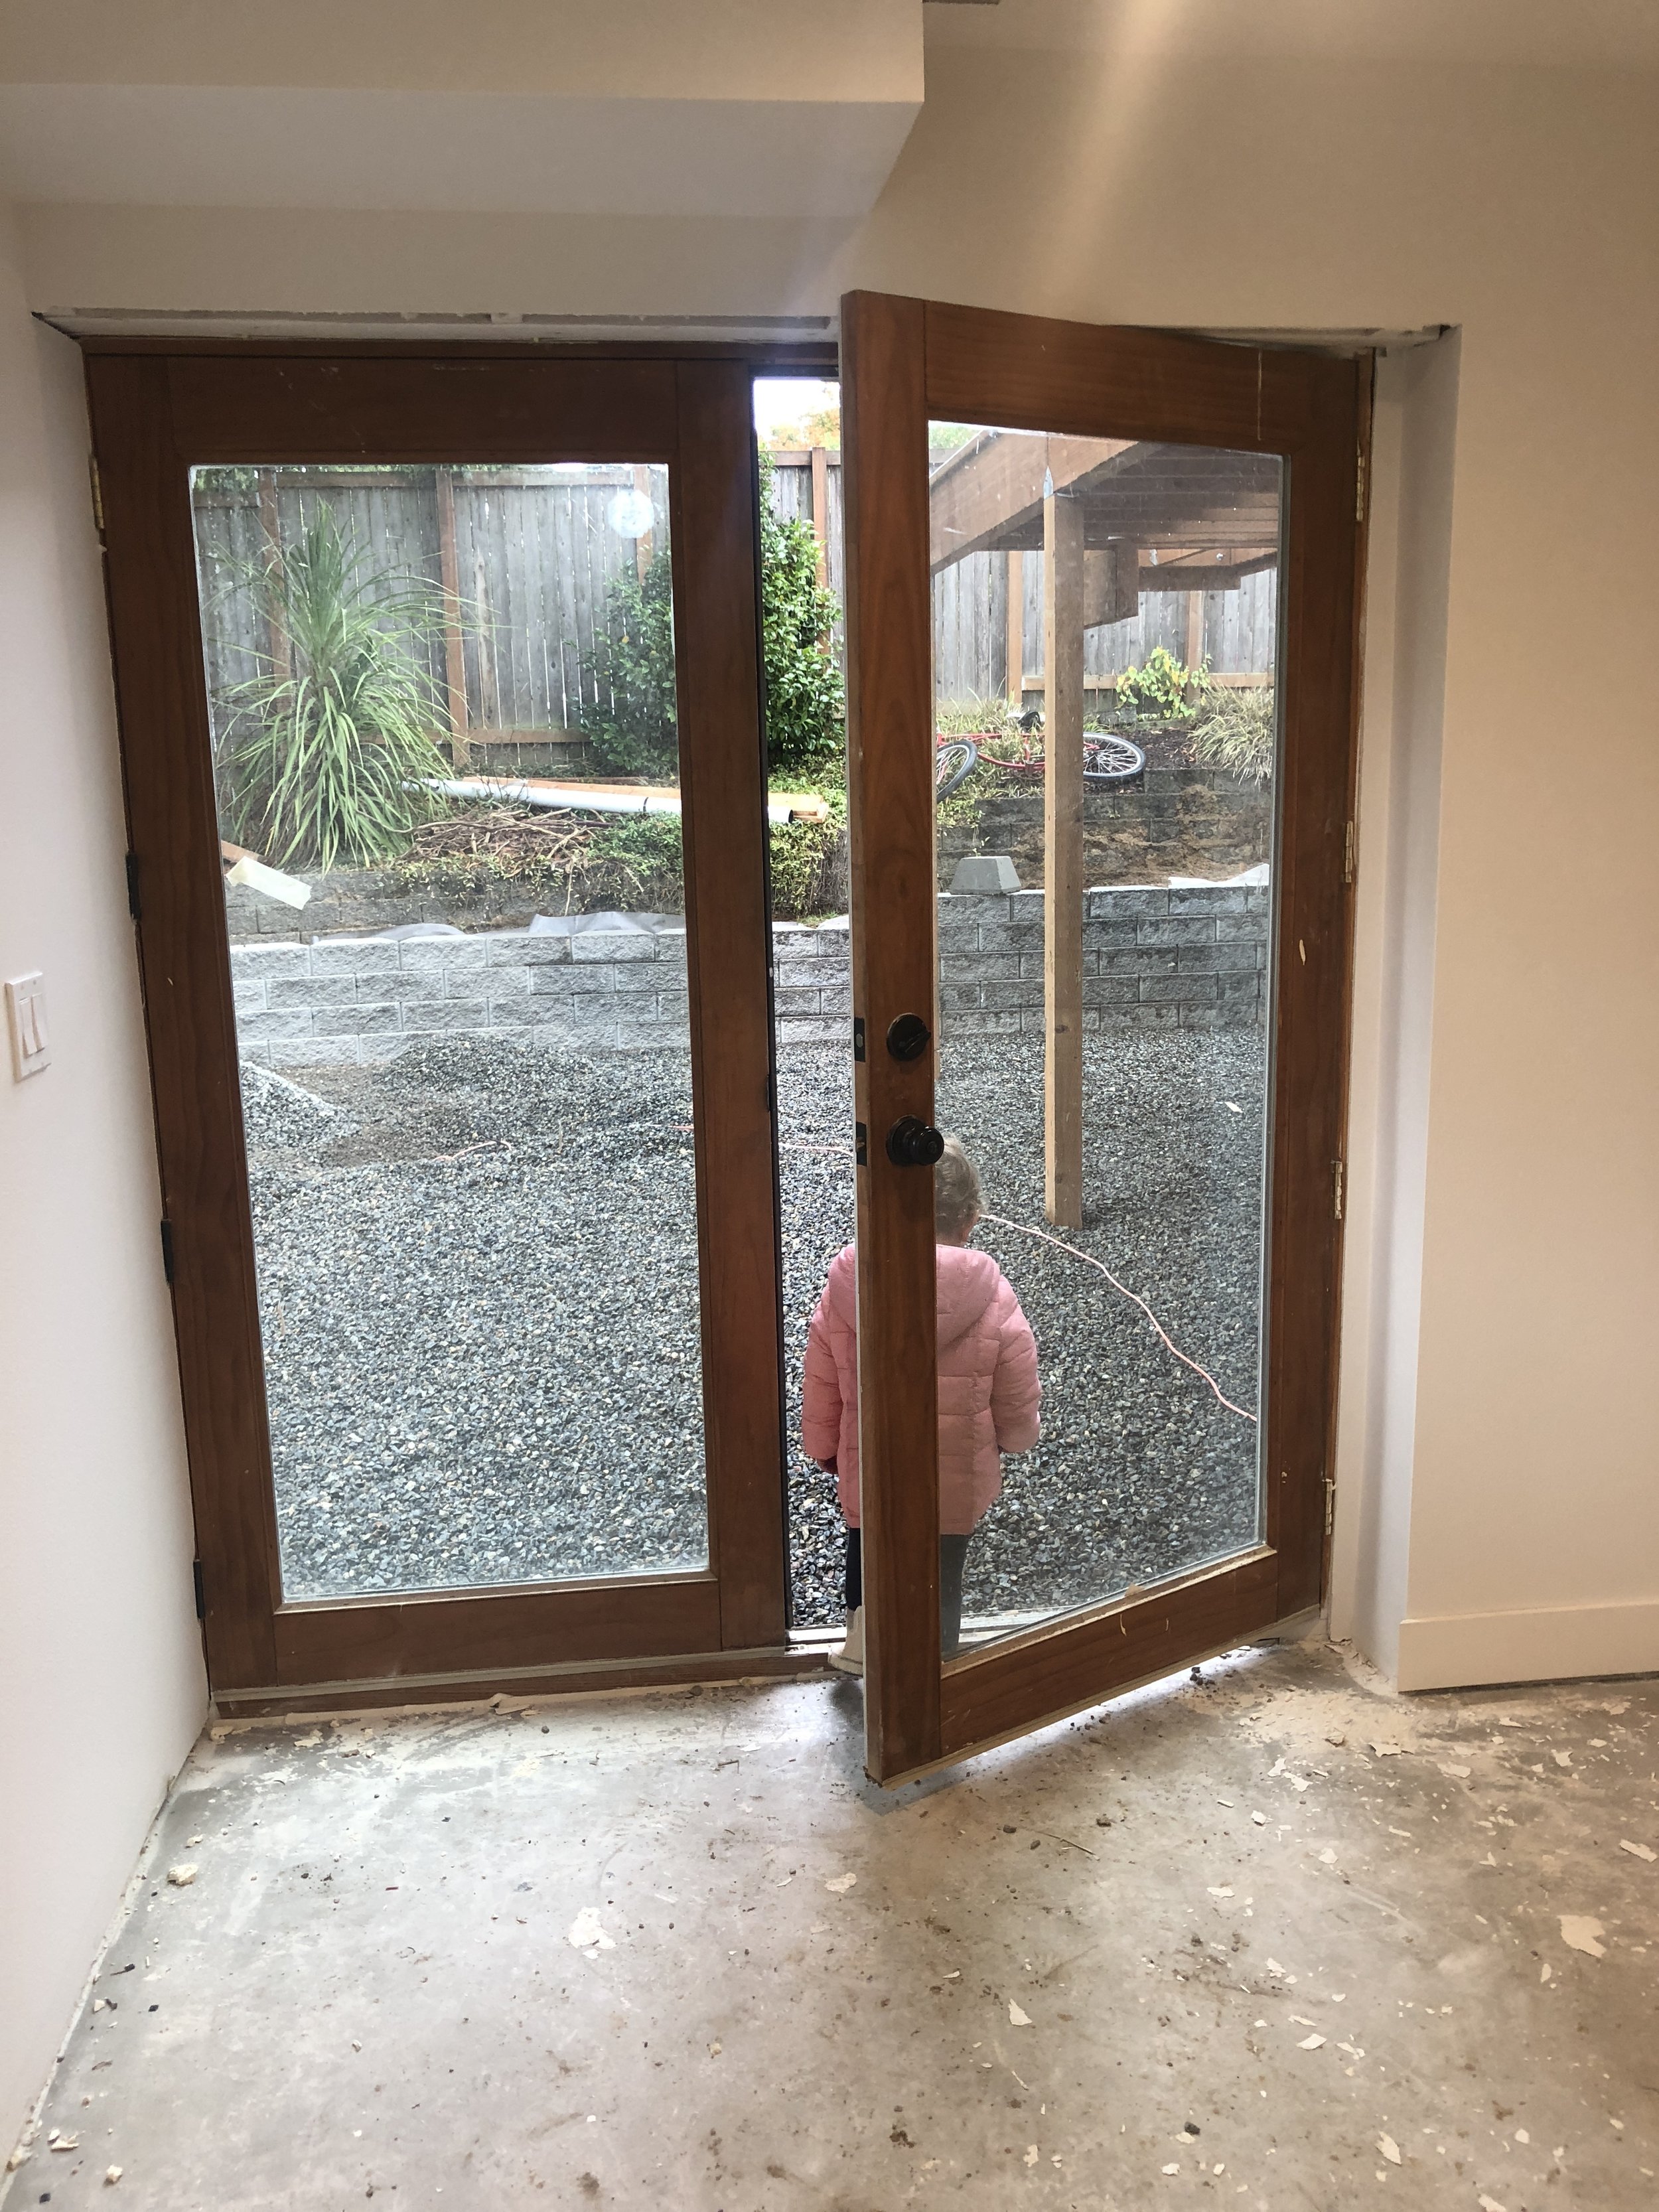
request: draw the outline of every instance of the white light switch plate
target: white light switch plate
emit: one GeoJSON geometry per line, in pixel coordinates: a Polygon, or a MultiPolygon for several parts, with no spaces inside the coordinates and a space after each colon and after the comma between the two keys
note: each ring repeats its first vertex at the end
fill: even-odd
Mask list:
{"type": "Polygon", "coordinates": [[[49,1064],[50,1054],[43,974],[39,971],[6,980],[5,997],[15,1079],[20,1081],[44,1069],[49,1064]]]}

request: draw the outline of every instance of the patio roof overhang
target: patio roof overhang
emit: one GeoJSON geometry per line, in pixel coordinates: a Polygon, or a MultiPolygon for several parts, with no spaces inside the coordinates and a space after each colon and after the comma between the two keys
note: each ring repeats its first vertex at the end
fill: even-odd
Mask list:
{"type": "Polygon", "coordinates": [[[1130,441],[1116,441],[986,428],[939,465],[930,478],[930,560],[935,574],[974,552],[1042,550],[1045,483],[1083,505],[1085,565],[1092,572],[1085,623],[1120,618],[1102,608],[1123,605],[1132,547],[1138,591],[1225,590],[1278,559],[1279,463],[1274,456],[1130,441]]]}

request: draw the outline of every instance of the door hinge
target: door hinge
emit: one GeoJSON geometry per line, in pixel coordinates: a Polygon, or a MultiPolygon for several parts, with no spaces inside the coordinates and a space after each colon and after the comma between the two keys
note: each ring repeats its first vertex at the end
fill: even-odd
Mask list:
{"type": "Polygon", "coordinates": [[[1334,1184],[1334,1216],[1336,1220],[1341,1221],[1344,1214],[1345,1164],[1340,1158],[1333,1162],[1334,1184]]]}
{"type": "Polygon", "coordinates": [[[1356,496],[1356,522],[1363,524],[1365,518],[1366,468],[1366,453],[1362,447],[1357,451],[1356,496]]]}
{"type": "Polygon", "coordinates": [[[170,1286],[174,1281],[174,1256],[173,1231],[170,1220],[163,1217],[159,1224],[165,1279],[170,1286]]]}
{"type": "Polygon", "coordinates": [[[196,1616],[198,1620],[204,1620],[206,1609],[203,1563],[198,1557],[192,1563],[196,1616]]]}
{"type": "Polygon", "coordinates": [[[864,1017],[854,1015],[853,1022],[853,1056],[855,1063],[865,1063],[866,1057],[866,1024],[864,1017]]]}
{"type": "Polygon", "coordinates": [[[1354,821],[1351,818],[1345,823],[1344,871],[1344,885],[1351,885],[1354,880],[1356,842],[1354,821]]]}
{"type": "Polygon", "coordinates": [[[1333,1477],[1327,1475],[1324,1479],[1325,1504],[1324,1532],[1328,1538],[1334,1532],[1335,1482],[1333,1477]]]}
{"type": "Polygon", "coordinates": [[[141,908],[139,890],[139,864],[137,855],[130,851],[125,855],[127,898],[131,917],[135,922],[141,920],[141,908]]]}
{"type": "Polygon", "coordinates": [[[94,453],[88,456],[88,465],[91,495],[95,529],[101,547],[105,543],[105,520],[100,477],[97,457],[94,453]]]}

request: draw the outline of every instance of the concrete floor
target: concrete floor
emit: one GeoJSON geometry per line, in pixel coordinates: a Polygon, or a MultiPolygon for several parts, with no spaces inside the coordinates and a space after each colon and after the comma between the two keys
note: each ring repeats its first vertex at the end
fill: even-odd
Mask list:
{"type": "Polygon", "coordinates": [[[179,2212],[348,2207],[383,2195],[401,2207],[670,2206],[677,2212],[882,2212],[905,2204],[1126,2212],[1194,2202],[1287,2212],[1359,2205],[1598,2212],[1654,2204],[1659,2184],[1659,1680],[1395,1698],[1336,1650],[1316,1644],[1237,1657],[889,1797],[861,1778],[857,1688],[817,1683],[215,1732],[178,1783],[130,1918],[101,1966],[6,2204],[179,2212]]]}

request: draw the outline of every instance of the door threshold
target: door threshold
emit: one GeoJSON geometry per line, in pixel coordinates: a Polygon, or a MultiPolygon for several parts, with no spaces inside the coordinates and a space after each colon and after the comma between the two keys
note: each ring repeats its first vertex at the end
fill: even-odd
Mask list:
{"type": "Polygon", "coordinates": [[[685,1688],[697,1686],[797,1678],[825,1672],[827,1662],[823,1650],[795,1648],[790,1645],[638,1659],[585,1661],[548,1666],[220,1690],[214,1693],[214,1715],[220,1722],[349,1714],[361,1711],[476,1705],[503,1696],[513,1700],[685,1688]]]}

